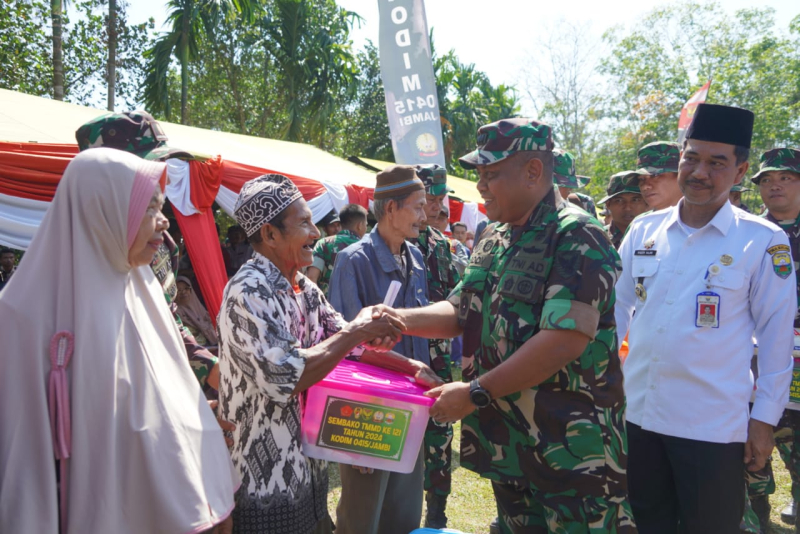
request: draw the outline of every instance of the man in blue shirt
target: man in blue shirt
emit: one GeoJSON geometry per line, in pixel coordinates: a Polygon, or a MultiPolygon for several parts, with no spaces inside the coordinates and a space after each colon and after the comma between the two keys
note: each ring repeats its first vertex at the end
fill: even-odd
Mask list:
{"type": "MultiPolygon", "coordinates": [[[[329,288],[330,302],[346,319],[354,317],[365,307],[383,303],[392,281],[400,281],[402,286],[392,306],[399,308],[421,307],[428,304],[425,265],[421,252],[405,240],[418,238],[421,223],[426,220],[425,212],[426,194],[424,185],[411,166],[393,166],[378,174],[373,208],[379,224],[360,241],[344,249],[337,256],[329,288]]],[[[337,534],[405,534],[419,527],[422,510],[423,478],[423,455],[420,450],[414,471],[410,475],[378,470],[372,473],[341,464],[342,495],[337,508],[337,534]]],[[[404,336],[393,350],[409,358],[430,364],[428,339],[404,336]]]]}

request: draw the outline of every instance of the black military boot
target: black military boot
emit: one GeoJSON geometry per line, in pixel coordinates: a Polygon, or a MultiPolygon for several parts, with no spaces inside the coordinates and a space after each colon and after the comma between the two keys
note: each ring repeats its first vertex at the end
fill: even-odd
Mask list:
{"type": "Polygon", "coordinates": [[[770,517],[771,507],[767,495],[750,496],[751,505],[754,512],[758,518],[761,532],[766,534],[769,530],[770,524],[770,517]]]}
{"type": "Polygon", "coordinates": [[[786,523],[791,525],[795,523],[796,518],[797,514],[797,502],[793,500],[781,511],[781,520],[786,523]]]}
{"type": "Polygon", "coordinates": [[[447,496],[436,495],[436,494],[430,491],[426,493],[425,499],[427,508],[424,524],[424,528],[444,529],[447,525],[447,519],[445,512],[447,501],[447,496]]]}
{"type": "Polygon", "coordinates": [[[489,533],[492,534],[501,534],[501,531],[499,523],[499,519],[497,516],[490,524],[489,529],[489,533]]]}

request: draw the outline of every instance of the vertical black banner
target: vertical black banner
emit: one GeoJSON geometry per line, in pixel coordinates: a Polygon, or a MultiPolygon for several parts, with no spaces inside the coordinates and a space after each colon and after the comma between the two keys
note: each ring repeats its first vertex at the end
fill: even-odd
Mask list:
{"type": "Polygon", "coordinates": [[[380,30],[379,47],[382,78],[385,90],[387,110],[395,160],[399,164],[438,164],[445,167],[443,144],[438,102],[432,63],[428,30],[423,0],[379,0],[380,30]]]}

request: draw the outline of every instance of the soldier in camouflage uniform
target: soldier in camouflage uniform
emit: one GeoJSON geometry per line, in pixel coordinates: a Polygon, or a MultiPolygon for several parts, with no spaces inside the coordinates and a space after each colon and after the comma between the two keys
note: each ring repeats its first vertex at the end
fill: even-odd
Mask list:
{"type": "Polygon", "coordinates": [[[466,169],[477,168],[480,178],[477,187],[485,201],[488,218],[498,221],[485,230],[485,237],[474,251],[462,281],[445,301],[422,309],[394,310],[379,306],[377,312],[394,313],[403,320],[410,335],[444,338],[464,333],[464,383],[445,384],[427,393],[438,399],[429,413],[441,423],[462,419],[461,465],[492,481],[504,533],[554,532],[636,533],[627,493],[625,403],[614,319],[614,285],[620,272],[620,259],[598,221],[556,196],[553,189],[551,128],[545,124],[525,118],[501,120],[478,130],[478,149],[459,160],[466,169]]]}
{"type": "MultiPolygon", "coordinates": [[[[796,267],[800,264],[800,150],[778,148],[765,152],[761,157],[760,171],[751,179],[758,187],[763,201],[768,209],[763,217],[784,229],[789,239],[792,259],[796,267]]],[[[770,459],[764,468],[756,472],[746,471],[748,486],[748,501],[742,527],[743,531],[753,533],[765,532],[769,524],[770,508],[768,496],[775,492],[775,483],[770,459]]],[[[791,477],[793,508],[800,499],[800,412],[792,409],[786,409],[781,420],[775,428],[776,447],[791,477]]],[[[791,519],[795,526],[795,532],[800,532],[796,512],[791,519]]],[[[800,328],[800,313],[795,318],[794,329],[800,328]]],[[[798,281],[798,309],[800,309],[800,279],[798,281]]]]}
{"type": "Polygon", "coordinates": [[[554,161],[554,178],[555,184],[559,189],[561,196],[567,201],[573,194],[582,207],[586,211],[593,217],[597,217],[597,211],[594,201],[590,196],[573,190],[585,187],[590,181],[589,177],[576,175],[574,157],[572,154],[561,149],[553,149],[554,161]]]}
{"type": "Polygon", "coordinates": [[[358,204],[347,204],[337,218],[341,224],[342,230],[337,234],[318,240],[314,247],[313,254],[313,262],[306,272],[306,276],[314,282],[327,298],[330,279],[338,252],[359,241],[366,234],[367,224],[367,210],[358,204]]]}
{"type": "Polygon", "coordinates": [[[683,195],[677,183],[677,176],[681,150],[678,144],[673,142],[658,141],[646,145],[638,151],[637,165],[638,169],[632,174],[627,177],[627,182],[637,186],[637,181],[643,197],[651,211],[656,211],[676,205],[683,195]]]}
{"type": "Polygon", "coordinates": [[[628,226],[633,219],[647,210],[647,206],[637,185],[625,183],[625,178],[631,175],[633,171],[623,171],[611,176],[607,190],[607,196],[600,201],[599,205],[605,205],[611,214],[612,220],[605,228],[615,248],[618,250],[628,226]]]}
{"type": "MultiPolygon", "coordinates": [[[[426,204],[425,208],[427,220],[422,223],[419,235],[415,243],[422,253],[425,259],[429,298],[430,303],[443,301],[456,286],[460,278],[454,262],[448,238],[431,224],[443,210],[443,202],[449,190],[446,184],[446,170],[438,165],[416,165],[416,173],[426,187],[426,204]]],[[[429,420],[424,439],[425,463],[425,478],[424,482],[427,509],[424,527],[445,529],[447,520],[445,513],[447,499],[451,490],[451,470],[453,429],[451,424],[429,420]]],[[[451,353],[451,339],[428,339],[432,370],[447,383],[452,382],[451,353]]]]}
{"type": "Polygon", "coordinates": [[[751,213],[751,211],[747,205],[742,202],[741,197],[742,193],[751,191],[753,190],[740,184],[736,184],[731,188],[729,198],[732,205],[749,213],[751,213]]]}
{"type": "MultiPolygon", "coordinates": [[[[132,153],[144,159],[161,161],[171,158],[194,158],[187,152],[167,146],[167,137],[160,125],[150,114],[142,111],[130,111],[122,113],[107,113],[82,125],[76,132],[76,139],[81,151],[97,147],[113,148],[132,153]]],[[[182,337],[190,364],[198,381],[209,399],[216,399],[219,373],[217,367],[218,358],[197,343],[193,336],[183,325],[177,313],[174,301],[177,291],[175,279],[177,272],[178,249],[169,233],[163,232],[164,240],[157,251],[151,264],[154,273],[162,286],[166,299],[182,337]]]]}

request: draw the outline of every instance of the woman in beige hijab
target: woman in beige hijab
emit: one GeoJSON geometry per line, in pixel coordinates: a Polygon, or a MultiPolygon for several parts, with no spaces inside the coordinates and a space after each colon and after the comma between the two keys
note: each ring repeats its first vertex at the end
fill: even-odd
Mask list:
{"type": "Polygon", "coordinates": [[[160,210],[164,199],[158,184],[164,173],[164,164],[146,161],[121,151],[99,148],[78,154],[66,169],[52,203],[17,272],[0,297],[0,532],[48,534],[107,533],[198,533],[213,528],[230,514],[237,482],[220,429],[186,361],[180,336],[149,266],[167,224],[160,210]]]}

